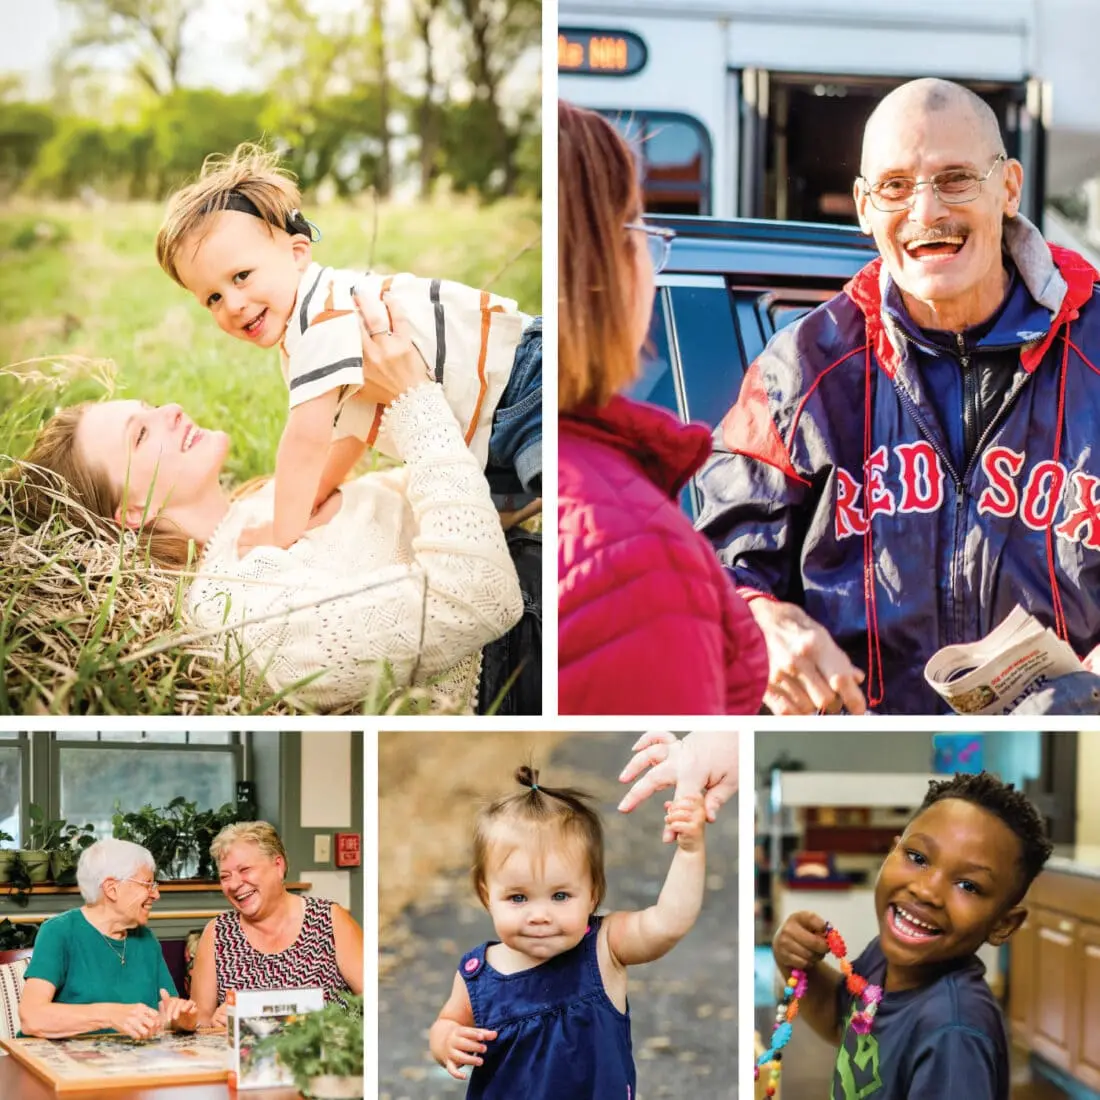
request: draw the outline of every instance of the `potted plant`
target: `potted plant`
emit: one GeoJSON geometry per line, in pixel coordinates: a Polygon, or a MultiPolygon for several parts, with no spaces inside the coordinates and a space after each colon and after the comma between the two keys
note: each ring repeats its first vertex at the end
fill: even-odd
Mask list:
{"type": "Polygon", "coordinates": [[[162,809],[156,809],[150,804],[143,805],[139,810],[123,813],[117,804],[112,818],[113,834],[115,838],[132,841],[145,847],[153,857],[159,877],[163,879],[178,878],[182,867],[192,859],[194,852],[194,839],[192,825],[196,805],[179,796],[162,809]]]}
{"type": "Polygon", "coordinates": [[[62,823],[63,827],[56,836],[54,845],[50,850],[50,871],[54,882],[60,885],[74,885],[76,880],[76,867],[80,854],[95,841],[94,827],[91,823],[80,826],[73,824],[62,823]]]}
{"type": "Polygon", "coordinates": [[[197,861],[196,878],[210,882],[216,879],[210,849],[213,840],[223,827],[238,820],[237,803],[227,802],[217,809],[199,811],[194,815],[193,824],[197,861]]]}
{"type": "Polygon", "coordinates": [[[42,883],[48,881],[50,874],[50,852],[59,845],[61,833],[66,824],[64,820],[49,820],[41,807],[32,802],[29,807],[30,826],[27,831],[24,842],[18,853],[19,861],[31,883],[42,883]]]}
{"type": "MultiPolygon", "coordinates": [[[[0,884],[8,884],[11,880],[13,867],[16,859],[16,850],[12,848],[0,848],[0,884]]],[[[14,843],[14,837],[0,829],[0,844],[14,843]]]]}
{"type": "Polygon", "coordinates": [[[302,1014],[286,1024],[280,1031],[262,1040],[260,1046],[274,1050],[278,1059],[292,1074],[297,1088],[306,1096],[318,1100],[356,1100],[364,1096],[363,1027],[363,997],[350,995],[342,1002],[329,1002],[320,1010],[302,1014]]]}
{"type": "Polygon", "coordinates": [[[32,947],[38,930],[38,924],[14,923],[5,917],[0,922],[0,951],[16,950],[32,947]]]}

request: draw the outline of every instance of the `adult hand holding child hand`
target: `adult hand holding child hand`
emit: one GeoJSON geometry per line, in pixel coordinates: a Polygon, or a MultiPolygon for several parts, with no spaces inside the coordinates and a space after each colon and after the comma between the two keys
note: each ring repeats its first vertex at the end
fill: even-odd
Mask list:
{"type": "Polygon", "coordinates": [[[704,843],[704,835],[707,817],[702,794],[690,794],[665,803],[665,831],[671,833],[679,848],[688,853],[702,850],[704,843]]]}
{"type": "Polygon", "coordinates": [[[772,946],[776,964],[785,978],[789,978],[793,969],[808,971],[824,958],[828,951],[825,935],[827,925],[823,918],[809,911],[797,911],[787,918],[774,937],[772,946]]]}
{"type": "MultiPolygon", "coordinates": [[[[738,787],[738,753],[736,733],[724,732],[691,732],[681,741],[671,732],[652,732],[644,734],[631,749],[634,755],[620,775],[620,782],[634,782],[619,804],[619,811],[629,813],[657,791],[675,785],[677,798],[699,792],[705,793],[703,803],[707,821],[714,823],[719,808],[734,795],[738,787]]],[[[666,828],[663,838],[667,844],[675,838],[672,831],[666,828]]]]}

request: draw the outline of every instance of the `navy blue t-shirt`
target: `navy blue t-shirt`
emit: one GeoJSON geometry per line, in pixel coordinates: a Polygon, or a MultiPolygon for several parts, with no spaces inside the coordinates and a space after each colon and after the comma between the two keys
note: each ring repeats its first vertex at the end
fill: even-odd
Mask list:
{"type": "MultiPolygon", "coordinates": [[[[838,1019],[845,1030],[835,1065],[831,1100],[941,1100],[959,1097],[968,1100],[1009,1100],[1009,1051],[1003,1016],[984,977],[985,967],[975,955],[959,960],[958,966],[923,988],[883,995],[870,1035],[859,1035],[848,1025],[854,1008],[862,1007],[841,983],[838,995],[838,1019]]],[[[879,986],[885,982],[886,961],[876,937],[853,964],[856,972],[879,986]]]]}

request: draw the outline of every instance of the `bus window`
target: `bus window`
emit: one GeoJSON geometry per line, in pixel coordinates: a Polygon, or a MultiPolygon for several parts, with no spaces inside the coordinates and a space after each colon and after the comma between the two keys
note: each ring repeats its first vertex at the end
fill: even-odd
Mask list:
{"type": "Polygon", "coordinates": [[[711,173],[712,151],[709,133],[699,121],[685,114],[641,110],[624,113],[605,110],[601,112],[610,119],[627,139],[638,159],[646,211],[652,213],[705,215],[711,212],[711,173]]]}

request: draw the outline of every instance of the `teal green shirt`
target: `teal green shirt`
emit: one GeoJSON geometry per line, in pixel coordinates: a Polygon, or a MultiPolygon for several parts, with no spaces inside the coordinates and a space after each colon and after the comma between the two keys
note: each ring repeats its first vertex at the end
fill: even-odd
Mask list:
{"type": "Polygon", "coordinates": [[[159,1004],[161,987],[176,997],[177,991],[156,938],[145,926],[129,929],[125,941],[110,939],[97,930],[78,908],[53,917],[43,923],[34,943],[32,957],[25,974],[26,979],[39,978],[55,986],[55,1002],[69,1004],[119,1003],[126,1004],[143,1003],[155,1009],[159,1004]],[[121,958],[125,943],[125,963],[121,958]]]}

